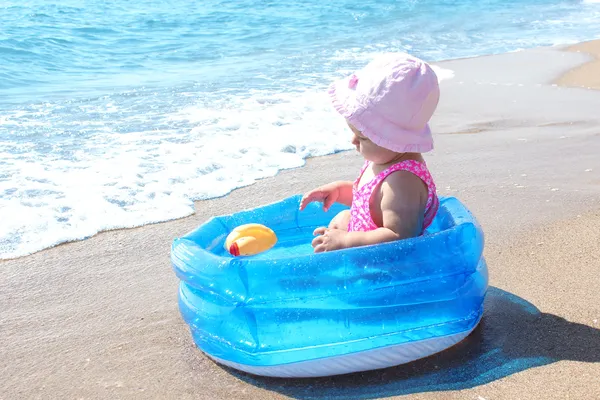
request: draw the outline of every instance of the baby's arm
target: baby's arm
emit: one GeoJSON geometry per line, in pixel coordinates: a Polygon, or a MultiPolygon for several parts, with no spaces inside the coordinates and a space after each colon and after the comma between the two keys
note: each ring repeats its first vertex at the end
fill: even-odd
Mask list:
{"type": "Polygon", "coordinates": [[[380,195],[380,202],[382,221],[383,226],[374,230],[365,232],[346,232],[336,229],[317,228],[314,235],[321,235],[313,240],[313,246],[316,252],[328,251],[345,248],[381,243],[418,236],[421,231],[427,197],[427,189],[424,183],[417,177],[411,173],[403,171],[399,171],[391,174],[385,179],[380,188],[380,193],[374,195],[380,195]]]}
{"type": "Polygon", "coordinates": [[[317,201],[323,202],[323,207],[326,212],[329,209],[333,203],[337,202],[349,206],[351,205],[353,195],[352,190],[353,182],[349,181],[336,181],[312,190],[304,195],[300,203],[300,210],[303,210],[310,202],[317,201]]]}

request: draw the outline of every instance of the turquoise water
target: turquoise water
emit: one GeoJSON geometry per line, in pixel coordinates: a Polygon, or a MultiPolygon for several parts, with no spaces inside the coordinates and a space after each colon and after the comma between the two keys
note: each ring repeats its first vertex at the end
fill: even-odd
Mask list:
{"type": "Polygon", "coordinates": [[[283,169],[301,166],[306,158],[351,148],[342,121],[331,111],[324,89],[329,81],[361,66],[377,52],[404,50],[431,61],[580,41],[600,37],[600,3],[596,1],[414,1],[314,1],[147,1],[37,1],[2,1],[0,13],[0,258],[18,257],[68,240],[80,239],[106,229],[135,226],[181,217],[193,213],[193,200],[219,196],[283,169]]]}

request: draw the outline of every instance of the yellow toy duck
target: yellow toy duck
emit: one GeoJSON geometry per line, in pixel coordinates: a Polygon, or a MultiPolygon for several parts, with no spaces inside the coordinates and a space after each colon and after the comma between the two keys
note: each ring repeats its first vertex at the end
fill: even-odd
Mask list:
{"type": "Polygon", "coordinates": [[[254,255],[270,249],[277,243],[277,237],[273,230],[261,224],[253,223],[238,226],[227,236],[224,247],[228,252],[234,256],[247,255],[254,255]]]}

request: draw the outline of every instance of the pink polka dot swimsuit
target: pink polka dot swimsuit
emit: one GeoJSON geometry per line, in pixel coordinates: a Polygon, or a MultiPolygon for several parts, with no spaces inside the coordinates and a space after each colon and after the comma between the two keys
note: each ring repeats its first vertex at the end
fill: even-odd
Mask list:
{"type": "Polygon", "coordinates": [[[398,171],[408,171],[419,177],[427,186],[428,192],[428,199],[426,205],[422,231],[424,231],[432,222],[439,207],[439,201],[436,191],[436,187],[432,177],[425,164],[414,160],[406,160],[392,166],[383,171],[376,176],[369,182],[358,188],[358,185],[364,172],[369,165],[368,160],[363,166],[358,177],[354,183],[353,188],[353,199],[350,212],[351,216],[348,228],[348,232],[355,231],[369,231],[379,228],[374,222],[371,215],[369,203],[374,189],[388,176],[392,173],[398,171]]]}

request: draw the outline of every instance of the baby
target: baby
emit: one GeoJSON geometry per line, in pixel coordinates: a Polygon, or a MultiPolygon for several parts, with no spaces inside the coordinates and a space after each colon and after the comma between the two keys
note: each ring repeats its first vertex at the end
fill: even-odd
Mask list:
{"type": "Polygon", "coordinates": [[[315,238],[312,243],[315,253],[385,242],[418,236],[430,225],[439,207],[435,185],[421,153],[433,150],[433,141],[428,123],[436,108],[439,100],[439,89],[437,76],[428,64],[421,60],[403,53],[393,53],[380,56],[359,71],[347,78],[332,84],[329,91],[334,107],[346,120],[352,132],[352,143],[364,158],[365,162],[355,182],[347,181],[337,181],[312,190],[304,195],[300,204],[301,211],[312,201],[321,201],[326,212],[335,201],[351,207],[335,216],[327,228],[321,227],[314,231],[315,238]]]}

